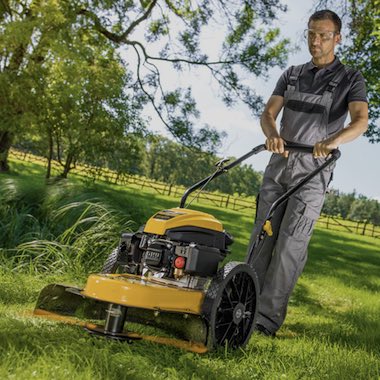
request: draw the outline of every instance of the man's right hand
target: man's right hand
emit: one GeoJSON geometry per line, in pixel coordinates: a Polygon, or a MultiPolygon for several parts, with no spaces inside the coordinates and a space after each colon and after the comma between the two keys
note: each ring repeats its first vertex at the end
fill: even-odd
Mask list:
{"type": "Polygon", "coordinates": [[[267,150],[272,152],[275,153],[281,154],[285,157],[288,157],[289,152],[285,150],[285,142],[281,137],[277,136],[275,137],[269,137],[267,138],[265,143],[267,150]]]}

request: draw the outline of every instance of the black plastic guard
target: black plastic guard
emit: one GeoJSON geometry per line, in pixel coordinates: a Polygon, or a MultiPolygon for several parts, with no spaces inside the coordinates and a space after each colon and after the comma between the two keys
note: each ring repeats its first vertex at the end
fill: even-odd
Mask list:
{"type": "Polygon", "coordinates": [[[81,289],[79,288],[58,284],[49,284],[41,291],[34,310],[43,310],[67,316],[73,316],[78,318],[91,319],[104,319],[106,315],[107,303],[94,300],[83,297],[80,293],[81,289]]]}

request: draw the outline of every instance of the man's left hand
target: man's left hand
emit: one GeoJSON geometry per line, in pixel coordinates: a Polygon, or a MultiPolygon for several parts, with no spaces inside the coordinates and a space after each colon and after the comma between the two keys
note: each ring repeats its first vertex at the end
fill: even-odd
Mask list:
{"type": "Polygon", "coordinates": [[[333,149],[337,149],[338,145],[337,143],[328,139],[317,143],[314,146],[313,152],[313,156],[316,158],[321,157],[327,157],[333,149]]]}

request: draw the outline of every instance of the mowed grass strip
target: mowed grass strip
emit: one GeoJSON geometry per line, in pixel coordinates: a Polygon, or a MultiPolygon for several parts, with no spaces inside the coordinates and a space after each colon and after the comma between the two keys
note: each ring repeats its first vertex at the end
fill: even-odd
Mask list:
{"type": "MultiPolygon", "coordinates": [[[[290,301],[287,320],[275,340],[254,335],[246,348],[233,351],[225,347],[202,356],[182,351],[174,348],[146,342],[138,342],[130,345],[92,337],[78,327],[32,318],[27,314],[33,307],[41,288],[48,283],[84,284],[85,276],[81,271],[68,269],[58,275],[51,270],[36,271],[32,260],[29,266],[14,270],[10,256],[12,251],[9,245],[3,258],[0,274],[0,378],[13,379],[201,379],[377,379],[380,375],[380,302],[379,291],[380,243],[377,239],[317,229],[311,241],[308,263],[290,301]]],[[[82,195],[107,201],[113,208],[120,209],[138,228],[154,211],[176,206],[179,200],[103,184],[89,185],[72,180],[65,200],[69,203],[82,195]]],[[[240,213],[197,204],[195,208],[214,214],[236,238],[229,260],[243,260],[252,225],[251,217],[240,213]]],[[[30,168],[26,165],[17,167],[14,175],[0,177],[0,181],[13,180],[16,187],[18,182],[44,187],[38,167],[30,168]]],[[[49,228],[40,221],[39,228],[49,228]]],[[[16,230],[22,237],[21,227],[16,230]]],[[[103,252],[105,258],[109,252],[103,252]]]]}

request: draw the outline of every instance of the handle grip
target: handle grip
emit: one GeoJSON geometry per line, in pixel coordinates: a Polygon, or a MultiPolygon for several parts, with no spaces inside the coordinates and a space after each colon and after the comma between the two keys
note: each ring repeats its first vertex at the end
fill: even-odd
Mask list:
{"type": "MultiPolygon", "coordinates": [[[[293,151],[312,154],[314,149],[314,147],[313,146],[300,144],[287,142],[284,148],[288,151],[293,151]]],[[[336,160],[340,157],[341,153],[338,149],[333,149],[330,153],[334,158],[336,160]]]]}

